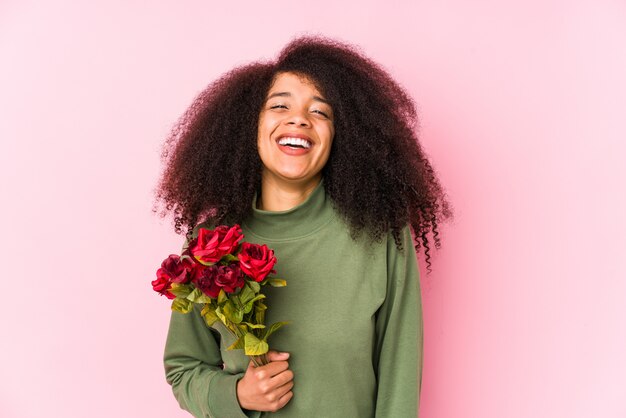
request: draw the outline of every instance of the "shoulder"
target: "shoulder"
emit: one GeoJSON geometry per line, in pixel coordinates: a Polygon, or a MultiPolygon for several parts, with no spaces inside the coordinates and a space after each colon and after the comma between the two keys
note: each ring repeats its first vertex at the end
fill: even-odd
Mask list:
{"type": "Polygon", "coordinates": [[[397,253],[405,256],[408,255],[415,254],[414,243],[411,227],[407,224],[399,230],[395,235],[393,230],[388,231],[386,235],[386,241],[387,249],[388,253],[397,253]]]}
{"type": "Polygon", "coordinates": [[[197,224],[194,228],[192,232],[192,239],[197,237],[200,229],[213,229],[216,225],[208,221],[204,221],[197,224]]]}
{"type": "Polygon", "coordinates": [[[396,241],[393,232],[390,231],[387,235],[387,262],[388,274],[395,277],[401,281],[407,276],[418,276],[419,274],[417,255],[414,244],[411,227],[407,225],[399,231],[398,243],[396,241]]]}
{"type": "Polygon", "coordinates": [[[188,248],[190,241],[198,237],[199,231],[199,230],[203,228],[208,229],[212,229],[216,226],[214,224],[208,221],[198,223],[192,230],[191,238],[189,239],[186,235],[185,237],[182,249],[183,252],[188,248]]]}

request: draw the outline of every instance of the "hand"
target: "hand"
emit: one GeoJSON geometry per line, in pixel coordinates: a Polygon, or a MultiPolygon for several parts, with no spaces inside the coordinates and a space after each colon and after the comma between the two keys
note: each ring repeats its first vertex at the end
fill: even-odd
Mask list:
{"type": "Polygon", "coordinates": [[[238,381],[236,390],[239,403],[242,408],[248,410],[275,412],[285,406],[293,396],[293,392],[291,390],[293,386],[293,372],[288,369],[288,361],[289,353],[280,353],[273,350],[268,351],[268,358],[270,362],[266,365],[257,367],[250,361],[247,369],[243,378],[238,381]]]}

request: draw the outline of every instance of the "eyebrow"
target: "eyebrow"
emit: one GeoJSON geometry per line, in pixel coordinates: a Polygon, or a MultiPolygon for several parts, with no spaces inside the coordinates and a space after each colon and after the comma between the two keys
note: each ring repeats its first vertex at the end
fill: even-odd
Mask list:
{"type": "MultiPolygon", "coordinates": [[[[274,97],[290,97],[293,95],[289,92],[277,92],[273,93],[267,97],[266,101],[274,97]]],[[[313,95],[315,96],[312,96],[313,100],[319,101],[326,104],[330,106],[330,103],[325,99],[319,96],[313,95]]]]}

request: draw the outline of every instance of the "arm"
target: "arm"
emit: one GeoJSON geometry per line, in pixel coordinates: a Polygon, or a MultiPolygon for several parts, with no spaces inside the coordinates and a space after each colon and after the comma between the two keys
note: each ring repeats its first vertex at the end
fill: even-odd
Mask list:
{"type": "MultiPolygon", "coordinates": [[[[197,305],[187,315],[172,311],[169,329],[164,352],[164,363],[167,382],[172,386],[173,392],[181,407],[191,413],[196,417],[257,418],[261,416],[259,411],[245,411],[240,407],[237,396],[237,382],[244,376],[243,372],[235,375],[225,372],[222,368],[222,362],[220,347],[220,336],[218,332],[209,328],[200,314],[200,310],[197,305]]],[[[198,230],[201,225],[197,225],[193,232],[193,237],[197,236],[198,230]]],[[[187,248],[188,242],[184,242],[183,251],[187,248]]]]}
{"type": "Polygon", "coordinates": [[[376,346],[375,367],[378,383],[375,417],[415,418],[418,413],[421,384],[423,349],[423,325],[418,266],[409,228],[403,230],[403,252],[398,251],[392,238],[388,239],[387,291],[386,298],[376,315],[376,346]]]}
{"type": "Polygon", "coordinates": [[[243,377],[245,373],[231,374],[223,371],[219,342],[219,334],[209,329],[200,315],[199,310],[195,309],[188,314],[182,314],[178,312],[172,312],[171,320],[164,353],[164,362],[167,382],[171,385],[175,396],[182,408],[190,412],[196,417],[218,417],[233,418],[260,417],[260,411],[243,411],[238,402],[236,389],[238,380],[243,377]]]}

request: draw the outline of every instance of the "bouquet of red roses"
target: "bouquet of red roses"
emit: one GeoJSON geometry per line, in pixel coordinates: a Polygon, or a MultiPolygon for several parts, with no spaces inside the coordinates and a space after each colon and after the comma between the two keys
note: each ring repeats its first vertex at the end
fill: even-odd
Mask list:
{"type": "Polygon", "coordinates": [[[158,278],[152,282],[153,290],[173,300],[171,309],[185,314],[190,312],[195,304],[204,304],[201,314],[208,326],[212,326],[219,319],[237,340],[228,349],[243,349],[257,366],[267,364],[266,354],[269,349],[267,341],[269,336],[288,322],[277,322],[266,328],[264,323],[267,306],[263,302],[265,295],[261,293],[261,287],[267,284],[276,287],[286,286],[286,280],[271,277],[276,260],[273,250],[264,245],[239,242],[244,238],[240,225],[219,226],[212,230],[200,228],[197,237],[190,242],[180,255],[171,255],[163,261],[156,274],[158,278]]]}

